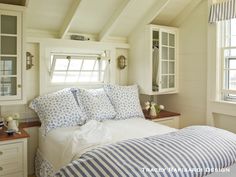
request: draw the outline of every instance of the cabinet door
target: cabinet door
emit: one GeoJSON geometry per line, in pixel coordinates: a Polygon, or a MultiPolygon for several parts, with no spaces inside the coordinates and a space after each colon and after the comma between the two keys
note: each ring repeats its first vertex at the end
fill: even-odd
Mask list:
{"type": "Polygon", "coordinates": [[[176,33],[168,30],[161,29],[160,32],[160,47],[159,45],[160,50],[159,57],[160,61],[159,66],[160,64],[159,77],[159,91],[162,92],[175,91],[176,89],[176,33]]]}
{"type": "Polygon", "coordinates": [[[21,35],[21,13],[16,12],[0,11],[0,100],[16,100],[21,98],[21,35]]]}

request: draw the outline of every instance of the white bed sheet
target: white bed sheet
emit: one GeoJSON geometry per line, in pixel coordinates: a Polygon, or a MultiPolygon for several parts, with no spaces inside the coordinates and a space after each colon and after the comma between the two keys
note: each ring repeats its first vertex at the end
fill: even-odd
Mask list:
{"type": "MultiPolygon", "coordinates": [[[[120,120],[113,121],[115,120],[107,120],[102,123],[103,127],[109,128],[109,133],[111,133],[111,139],[109,139],[109,142],[105,142],[85,149],[81,152],[77,153],[76,158],[77,158],[83,153],[91,149],[104,144],[114,143],[120,141],[133,138],[140,138],[155,135],[165,134],[170,132],[177,131],[176,129],[165,126],[151,121],[139,118],[132,119],[120,120]]],[[[75,154],[68,150],[71,145],[71,139],[75,133],[80,131],[81,127],[77,126],[79,127],[59,128],[55,129],[51,131],[48,135],[44,137],[40,131],[39,136],[39,149],[43,156],[53,167],[55,171],[59,170],[62,166],[67,165],[73,156],[75,159],[75,154]]]]}

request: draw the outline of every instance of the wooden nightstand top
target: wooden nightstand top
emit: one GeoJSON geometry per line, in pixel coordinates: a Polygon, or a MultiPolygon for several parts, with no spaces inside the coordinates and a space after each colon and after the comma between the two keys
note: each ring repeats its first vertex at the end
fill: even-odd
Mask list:
{"type": "Polygon", "coordinates": [[[29,136],[29,134],[21,128],[20,128],[19,132],[20,130],[21,134],[14,133],[14,135],[10,136],[6,133],[4,131],[6,130],[0,130],[0,141],[14,140],[17,139],[28,138],[29,136]]]}
{"type": "Polygon", "coordinates": [[[180,113],[170,112],[171,111],[162,110],[158,115],[158,116],[153,117],[155,116],[150,116],[149,111],[145,110],[143,110],[144,115],[146,119],[160,119],[172,117],[176,116],[180,116],[180,113]]]}

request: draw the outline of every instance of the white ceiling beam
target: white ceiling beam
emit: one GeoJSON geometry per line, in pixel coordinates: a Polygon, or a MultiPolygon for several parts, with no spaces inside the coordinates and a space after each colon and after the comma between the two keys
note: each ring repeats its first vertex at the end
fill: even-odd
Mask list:
{"type": "Polygon", "coordinates": [[[23,0],[23,5],[26,7],[28,7],[29,3],[29,0],[23,0]]]}
{"type": "Polygon", "coordinates": [[[180,13],[180,14],[177,15],[169,24],[169,25],[176,26],[177,26],[177,27],[181,25],[184,21],[193,11],[200,3],[201,2],[203,1],[201,0],[194,0],[190,2],[180,13]]]}
{"type": "Polygon", "coordinates": [[[122,15],[128,12],[129,7],[132,5],[135,0],[124,0],[124,1],[120,6],[115,12],[109,20],[103,29],[100,33],[99,36],[99,40],[101,41],[105,39],[105,38],[109,36],[109,35],[116,26],[117,25],[119,20],[120,20],[122,15]]]}
{"type": "Polygon", "coordinates": [[[69,30],[72,23],[76,16],[76,14],[79,8],[80,4],[82,0],[74,0],[74,1],[66,16],[64,20],[64,22],[59,32],[59,38],[64,38],[69,30]]]}
{"type": "Polygon", "coordinates": [[[170,0],[158,0],[152,7],[144,17],[144,18],[141,19],[141,20],[134,29],[139,26],[141,26],[149,24],[157,17],[166,6],[170,0]]]}

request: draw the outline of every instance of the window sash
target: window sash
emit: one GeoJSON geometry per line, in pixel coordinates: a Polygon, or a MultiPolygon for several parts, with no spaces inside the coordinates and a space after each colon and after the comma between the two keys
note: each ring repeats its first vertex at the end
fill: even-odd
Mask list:
{"type": "Polygon", "coordinates": [[[89,54],[91,55],[86,54],[84,55],[80,54],[76,55],[65,55],[55,54],[57,55],[52,55],[51,60],[51,66],[50,75],[51,83],[55,84],[70,83],[94,84],[100,84],[105,82],[110,79],[109,76],[110,59],[109,57],[95,54],[89,54]],[[56,69],[56,63],[60,60],[64,60],[67,59],[69,63],[65,63],[64,68],[56,69]],[[70,65],[72,60],[74,61],[79,60],[81,60],[81,62],[77,69],[73,68],[74,69],[70,69],[71,65],[70,65]],[[90,64],[85,65],[85,61],[93,60],[93,66],[87,66],[90,64]],[[108,78],[107,80],[105,79],[108,78]]]}

